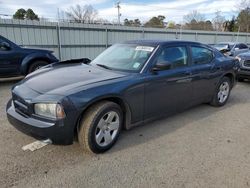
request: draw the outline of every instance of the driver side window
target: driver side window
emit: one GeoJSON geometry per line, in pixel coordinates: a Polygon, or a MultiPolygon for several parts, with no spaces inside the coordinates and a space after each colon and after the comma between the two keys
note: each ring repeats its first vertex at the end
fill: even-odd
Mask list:
{"type": "Polygon", "coordinates": [[[157,60],[159,62],[164,62],[172,64],[170,68],[173,69],[181,67],[184,67],[188,65],[188,62],[187,51],[186,47],[167,47],[163,49],[159,56],[157,60]]]}

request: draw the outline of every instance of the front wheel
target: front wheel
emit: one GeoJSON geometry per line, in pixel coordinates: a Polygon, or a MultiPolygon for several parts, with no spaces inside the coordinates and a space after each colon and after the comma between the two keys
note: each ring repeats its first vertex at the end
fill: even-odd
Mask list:
{"type": "Polygon", "coordinates": [[[108,150],[114,145],[117,140],[121,130],[123,119],[121,108],[115,103],[106,101],[93,105],[83,116],[81,124],[78,130],[78,140],[83,150],[90,153],[102,153],[108,150]]]}
{"type": "Polygon", "coordinates": [[[230,95],[231,89],[231,82],[229,78],[227,77],[223,77],[219,83],[212,100],[211,105],[219,107],[220,106],[224,106],[226,103],[230,95]]]}
{"type": "Polygon", "coordinates": [[[48,62],[40,60],[33,62],[30,66],[28,70],[28,73],[30,73],[35,71],[39,69],[44,66],[48,65],[48,62]]]}

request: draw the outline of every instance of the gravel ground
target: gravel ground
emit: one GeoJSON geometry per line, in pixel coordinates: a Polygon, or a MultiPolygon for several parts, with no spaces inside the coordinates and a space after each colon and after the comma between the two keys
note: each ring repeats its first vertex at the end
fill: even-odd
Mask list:
{"type": "Polygon", "coordinates": [[[36,140],[15,130],[7,121],[5,113],[5,108],[7,101],[10,97],[10,89],[13,82],[0,83],[0,187],[56,187],[141,187],[145,188],[150,187],[220,187],[250,187],[250,123],[249,119],[250,105],[250,83],[240,83],[234,89],[227,105],[221,108],[216,108],[205,105],[201,105],[171,117],[144,125],[122,133],[120,138],[114,148],[102,155],[86,155],[80,149],[78,143],[68,146],[59,146],[49,145],[39,150],[33,152],[27,151],[22,151],[21,147],[36,140]]]}

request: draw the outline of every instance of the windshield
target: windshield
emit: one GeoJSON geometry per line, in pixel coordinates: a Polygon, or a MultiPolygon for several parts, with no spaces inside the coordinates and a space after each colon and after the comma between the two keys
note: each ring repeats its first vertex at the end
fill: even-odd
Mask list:
{"type": "Polygon", "coordinates": [[[132,72],[139,72],[142,68],[150,56],[154,49],[154,47],[150,46],[146,46],[135,44],[116,44],[107,49],[90,63],[108,69],[123,71],[132,72]]]}

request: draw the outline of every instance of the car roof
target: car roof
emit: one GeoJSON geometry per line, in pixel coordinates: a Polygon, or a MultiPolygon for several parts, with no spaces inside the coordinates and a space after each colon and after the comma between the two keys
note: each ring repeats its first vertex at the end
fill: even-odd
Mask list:
{"type": "Polygon", "coordinates": [[[191,44],[202,45],[201,43],[197,42],[190,41],[178,40],[131,40],[123,42],[126,44],[135,44],[146,45],[153,46],[173,44],[191,44]]]}
{"type": "Polygon", "coordinates": [[[229,44],[229,45],[242,44],[238,42],[221,42],[217,44],[229,44]]]}

